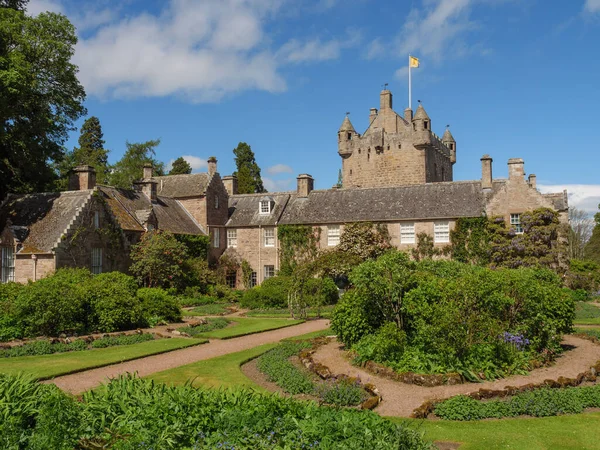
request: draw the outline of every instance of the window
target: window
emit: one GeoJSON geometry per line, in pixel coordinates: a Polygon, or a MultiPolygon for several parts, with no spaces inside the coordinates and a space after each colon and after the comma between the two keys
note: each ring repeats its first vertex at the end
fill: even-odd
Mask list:
{"type": "Polygon", "coordinates": [[[213,231],[213,247],[215,248],[219,248],[220,246],[220,229],[218,228],[214,228],[213,231]]]}
{"type": "Polygon", "coordinates": [[[91,272],[94,274],[101,274],[102,272],[102,248],[94,248],[92,249],[91,258],[91,272]]]}
{"type": "Polygon", "coordinates": [[[424,129],[427,130],[429,126],[429,125],[428,121],[424,121],[424,129]]]}
{"type": "Polygon", "coordinates": [[[450,241],[449,236],[449,222],[446,221],[434,222],[434,243],[447,243],[450,241]]]}
{"type": "Polygon", "coordinates": [[[219,209],[219,199],[218,195],[215,195],[214,206],[215,204],[215,209],[219,209]]]}
{"type": "Polygon", "coordinates": [[[0,278],[0,282],[5,283],[11,282],[15,281],[14,272],[15,265],[14,258],[14,249],[11,247],[2,247],[0,257],[1,257],[0,262],[1,269],[0,278]]]}
{"type": "Polygon", "coordinates": [[[339,244],[340,240],[340,226],[338,225],[332,225],[327,227],[328,246],[336,246],[339,244]]]}
{"type": "Polygon", "coordinates": [[[236,288],[237,275],[236,271],[231,270],[233,271],[228,271],[226,275],[226,283],[229,288],[234,289],[236,288]]]}
{"type": "Polygon", "coordinates": [[[260,214],[270,214],[271,210],[271,202],[268,200],[261,200],[260,203],[260,214]]]}
{"type": "Polygon", "coordinates": [[[274,265],[265,265],[264,268],[264,277],[265,281],[267,279],[275,276],[275,269],[274,265]]]}
{"type": "Polygon", "coordinates": [[[523,232],[523,227],[522,229],[520,214],[510,214],[510,223],[513,228],[514,228],[516,233],[518,234],[522,234],[523,232]]]}
{"type": "Polygon", "coordinates": [[[275,245],[275,230],[272,226],[268,228],[264,228],[263,230],[264,242],[264,246],[267,247],[274,247],[275,245]]]}
{"type": "Polygon", "coordinates": [[[415,244],[415,224],[413,223],[400,224],[400,244],[415,244]]]}
{"type": "Polygon", "coordinates": [[[347,139],[350,140],[352,139],[352,135],[351,132],[348,132],[347,135],[347,139]]]}
{"type": "Polygon", "coordinates": [[[228,229],[227,232],[227,247],[237,247],[237,230],[235,229],[228,229]]]}
{"type": "Polygon", "coordinates": [[[94,228],[96,229],[100,228],[99,213],[100,212],[96,211],[94,213],[94,228]]]}
{"type": "Polygon", "coordinates": [[[254,272],[251,273],[250,282],[250,288],[255,287],[257,284],[257,272],[252,271],[254,272]]]}

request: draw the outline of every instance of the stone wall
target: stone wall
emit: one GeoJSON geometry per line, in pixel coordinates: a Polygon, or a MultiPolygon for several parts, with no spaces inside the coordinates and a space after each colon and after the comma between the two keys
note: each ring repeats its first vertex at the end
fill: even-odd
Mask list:
{"type": "Polygon", "coordinates": [[[37,255],[25,254],[21,255],[17,254],[15,261],[15,281],[19,283],[26,283],[30,280],[35,281],[50,275],[55,272],[55,259],[53,254],[35,254],[37,255]]]}
{"type": "MultiPolygon", "coordinates": [[[[278,253],[279,243],[277,237],[277,229],[275,228],[275,247],[264,247],[264,228],[254,227],[236,228],[237,238],[237,245],[234,250],[237,255],[248,262],[252,268],[257,274],[257,284],[263,283],[264,275],[264,265],[274,265],[276,273],[279,269],[279,262],[278,253]]],[[[240,285],[241,277],[238,273],[238,285],[240,285]]]]}

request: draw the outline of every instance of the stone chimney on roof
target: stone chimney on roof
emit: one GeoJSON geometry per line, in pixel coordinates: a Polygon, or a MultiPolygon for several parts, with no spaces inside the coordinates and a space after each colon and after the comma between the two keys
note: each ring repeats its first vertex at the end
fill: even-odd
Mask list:
{"type": "Polygon", "coordinates": [[[528,183],[531,188],[536,189],[536,175],[534,174],[530,174],[528,177],[528,183]]]}
{"type": "Polygon", "coordinates": [[[525,172],[524,171],[524,162],[522,158],[511,158],[508,160],[509,178],[510,181],[518,181],[516,180],[524,181],[525,172]]]}
{"type": "Polygon", "coordinates": [[[72,169],[69,174],[69,190],[86,190],[93,189],[96,184],[96,174],[95,170],[92,166],[86,165],[81,165],[72,169]]]}
{"type": "Polygon", "coordinates": [[[148,198],[154,204],[157,200],[157,182],[152,179],[153,167],[151,163],[146,163],[143,167],[143,179],[139,181],[134,182],[134,188],[140,189],[148,198]]]}
{"type": "Polygon", "coordinates": [[[212,177],[217,171],[217,158],[213,156],[212,156],[207,159],[208,168],[208,173],[209,177],[212,177]]]}
{"type": "Polygon", "coordinates": [[[224,176],[222,179],[224,185],[227,191],[229,196],[236,195],[237,195],[238,191],[238,182],[237,177],[233,175],[228,175],[230,176],[224,176]]]}
{"type": "Polygon", "coordinates": [[[482,166],[482,189],[492,189],[492,164],[493,160],[487,153],[481,158],[482,166]]]}
{"type": "Polygon", "coordinates": [[[152,177],[153,167],[151,163],[145,163],[143,167],[143,179],[151,179],[152,177]]]}
{"type": "Polygon", "coordinates": [[[312,176],[308,174],[300,174],[297,178],[297,192],[299,197],[308,197],[309,193],[314,189],[314,180],[312,176]]]}
{"type": "Polygon", "coordinates": [[[388,109],[392,109],[392,94],[390,90],[385,89],[381,91],[380,96],[380,110],[388,109]]]}

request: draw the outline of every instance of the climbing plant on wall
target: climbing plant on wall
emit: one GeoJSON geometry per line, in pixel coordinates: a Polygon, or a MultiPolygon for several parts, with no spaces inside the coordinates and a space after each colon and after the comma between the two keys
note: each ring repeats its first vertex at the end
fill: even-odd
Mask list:
{"type": "Polygon", "coordinates": [[[315,228],[305,225],[282,225],[278,227],[278,237],[280,244],[279,254],[280,256],[280,269],[279,273],[282,275],[291,275],[298,265],[305,263],[312,260],[316,257],[318,250],[318,244],[320,237],[320,228],[315,228]]]}
{"type": "Polygon", "coordinates": [[[450,231],[451,243],[451,251],[452,259],[461,262],[484,266],[490,262],[490,230],[489,219],[486,217],[479,217],[475,218],[459,218],[456,222],[454,230],[450,231]]]}

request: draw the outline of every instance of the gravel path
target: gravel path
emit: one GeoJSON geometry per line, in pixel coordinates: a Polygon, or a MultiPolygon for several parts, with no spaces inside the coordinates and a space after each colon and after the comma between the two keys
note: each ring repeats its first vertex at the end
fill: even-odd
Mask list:
{"type": "Polygon", "coordinates": [[[526,376],[513,376],[495,381],[449,386],[425,387],[397,382],[371,374],[360,368],[354,366],[344,357],[345,353],[340,349],[340,345],[336,340],[319,348],[313,356],[314,361],[325,365],[335,374],[345,374],[355,377],[360,377],[363,382],[373,383],[379,391],[382,397],[382,401],[375,411],[384,416],[394,416],[409,417],[414,410],[427,400],[474,392],[482,388],[489,389],[502,389],[506,386],[520,386],[531,383],[540,383],[547,379],[555,380],[560,376],[575,378],[578,374],[587,370],[600,359],[600,346],[590,341],[572,336],[565,336],[563,343],[575,347],[558,358],[554,365],[534,370],[526,376]]]}
{"type": "Polygon", "coordinates": [[[301,324],[284,328],[226,340],[211,340],[206,344],[130,361],[55,378],[46,382],[55,384],[63,390],[75,394],[79,394],[96,387],[102,383],[121,374],[137,372],[139,376],[145,376],[153,373],[212,358],[256,347],[264,344],[277,342],[283,339],[329,328],[329,320],[322,319],[309,321],[301,324]]]}

